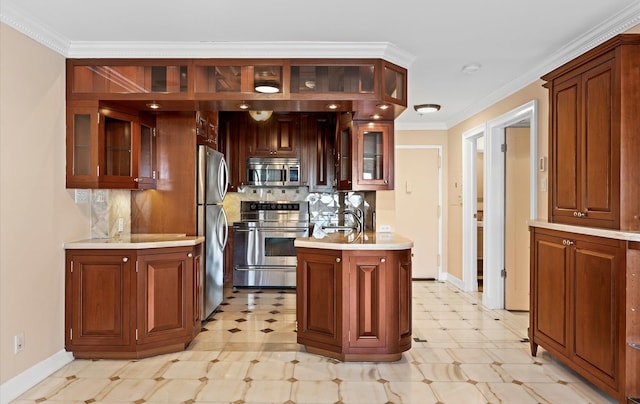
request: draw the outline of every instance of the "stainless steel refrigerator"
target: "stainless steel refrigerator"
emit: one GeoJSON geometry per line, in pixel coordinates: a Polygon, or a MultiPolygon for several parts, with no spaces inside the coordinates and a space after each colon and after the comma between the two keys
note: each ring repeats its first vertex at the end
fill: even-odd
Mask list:
{"type": "Polygon", "coordinates": [[[205,237],[204,252],[205,261],[201,272],[202,288],[202,320],[206,319],[221,304],[223,297],[223,262],[224,250],[228,237],[228,222],[222,203],[225,197],[228,184],[228,167],[223,154],[204,145],[198,146],[197,173],[197,234],[205,237]]]}

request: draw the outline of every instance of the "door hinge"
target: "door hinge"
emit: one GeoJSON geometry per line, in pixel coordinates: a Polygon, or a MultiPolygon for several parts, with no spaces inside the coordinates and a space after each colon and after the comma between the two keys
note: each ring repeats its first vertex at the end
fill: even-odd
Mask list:
{"type": "Polygon", "coordinates": [[[505,144],[501,144],[501,152],[506,152],[507,150],[507,145],[505,144]]]}
{"type": "Polygon", "coordinates": [[[70,331],[69,336],[70,336],[70,340],[73,340],[73,332],[72,328],[68,331],[70,331]]]}
{"type": "Polygon", "coordinates": [[[296,319],[295,324],[295,332],[298,332],[298,322],[296,319]]]}
{"type": "Polygon", "coordinates": [[[155,137],[156,137],[156,128],[153,128],[152,131],[152,136],[155,137]]]}
{"type": "Polygon", "coordinates": [[[506,278],[507,276],[507,274],[506,269],[502,269],[501,272],[501,277],[506,278]]]}
{"type": "Polygon", "coordinates": [[[97,122],[99,126],[100,123],[100,119],[101,115],[99,111],[97,114],[97,122]]]}
{"type": "Polygon", "coordinates": [[[99,178],[100,174],[100,167],[98,164],[96,167],[96,176],[98,176],[99,178]]]}

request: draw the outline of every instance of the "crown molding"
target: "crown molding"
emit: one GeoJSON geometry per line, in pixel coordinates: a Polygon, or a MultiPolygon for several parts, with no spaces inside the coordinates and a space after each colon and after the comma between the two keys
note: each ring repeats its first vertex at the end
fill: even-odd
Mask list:
{"type": "Polygon", "coordinates": [[[503,99],[538,80],[541,76],[571,60],[611,38],[632,28],[640,23],[640,2],[636,2],[612,17],[607,19],[549,56],[522,75],[451,117],[446,123],[447,129],[452,127],[495,104],[503,99]]]}
{"type": "Polygon", "coordinates": [[[72,41],[65,57],[74,58],[250,58],[381,58],[404,67],[409,66],[415,60],[415,56],[391,43],[387,42],[301,42],[293,41],[271,42],[123,42],[92,42],[72,41]]]}
{"type": "Polygon", "coordinates": [[[64,56],[68,53],[70,41],[66,38],[37,23],[32,19],[23,13],[22,13],[6,2],[0,2],[0,22],[4,23],[48,48],[64,56]]]}

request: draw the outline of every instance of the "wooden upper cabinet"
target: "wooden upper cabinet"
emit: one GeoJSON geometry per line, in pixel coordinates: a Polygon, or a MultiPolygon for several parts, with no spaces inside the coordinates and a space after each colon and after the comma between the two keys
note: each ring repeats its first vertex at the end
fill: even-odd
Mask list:
{"type": "Polygon", "coordinates": [[[542,77],[549,89],[550,106],[550,178],[549,218],[551,222],[635,231],[640,229],[640,190],[638,173],[640,169],[640,140],[636,134],[636,128],[640,127],[640,115],[637,110],[640,100],[640,76],[636,73],[640,66],[640,35],[620,35],[542,77]]]}
{"type": "Polygon", "coordinates": [[[374,122],[354,121],[354,136],[352,136],[353,146],[352,153],[355,149],[355,160],[351,163],[354,164],[353,175],[354,177],[353,190],[390,190],[394,188],[394,135],[393,122],[374,122]]]}
{"type": "Polygon", "coordinates": [[[155,124],[152,118],[141,119],[136,113],[100,106],[96,101],[70,103],[67,108],[67,188],[103,188],[142,189],[155,188],[156,168],[155,124]]]}
{"type": "Polygon", "coordinates": [[[79,95],[86,94],[151,94],[160,96],[164,94],[188,94],[188,60],[115,60],[111,59],[99,60],[79,60],[69,59],[67,63],[67,71],[71,78],[69,90],[71,94],[79,95]]]}

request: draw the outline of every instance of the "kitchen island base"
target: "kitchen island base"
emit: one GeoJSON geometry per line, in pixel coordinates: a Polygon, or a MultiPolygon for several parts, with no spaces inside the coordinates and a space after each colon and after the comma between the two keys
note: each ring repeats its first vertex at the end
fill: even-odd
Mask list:
{"type": "Polygon", "coordinates": [[[351,250],[337,250],[326,248],[301,248],[297,246],[297,342],[305,347],[306,351],[344,361],[370,362],[393,362],[401,359],[403,352],[411,349],[411,248],[395,250],[375,250],[371,249],[351,250]]]}

